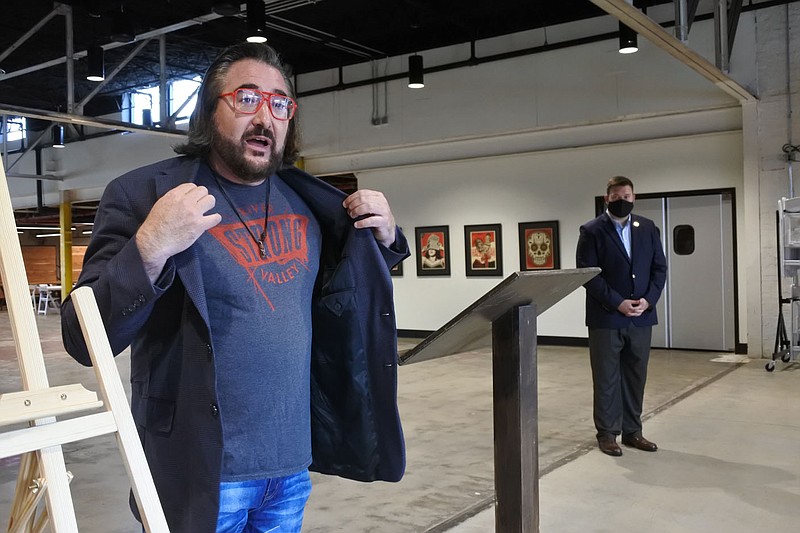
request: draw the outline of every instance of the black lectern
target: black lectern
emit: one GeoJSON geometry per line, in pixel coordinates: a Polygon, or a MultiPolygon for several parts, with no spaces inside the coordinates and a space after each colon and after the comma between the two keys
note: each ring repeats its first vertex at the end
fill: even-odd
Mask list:
{"type": "Polygon", "coordinates": [[[600,272],[599,268],[557,270],[515,272],[414,348],[400,356],[400,364],[413,363],[486,347],[491,339],[493,362],[493,387],[495,492],[496,496],[495,533],[534,533],[539,531],[538,486],[538,426],[536,317],[600,272]]]}

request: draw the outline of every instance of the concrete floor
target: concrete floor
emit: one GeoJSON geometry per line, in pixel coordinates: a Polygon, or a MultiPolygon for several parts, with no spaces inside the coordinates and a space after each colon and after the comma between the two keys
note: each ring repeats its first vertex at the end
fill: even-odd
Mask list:
{"type": "MultiPolygon", "coordinates": [[[[654,350],[645,402],[645,434],[662,448],[655,454],[626,449],[622,458],[607,457],[596,450],[591,419],[591,379],[586,348],[539,347],[540,524],[542,532],[603,532],[625,528],[635,532],[796,531],[800,510],[800,364],[778,365],[774,373],[764,372],[763,362],[742,363],[740,358],[705,352],[654,350]]],[[[365,484],[314,474],[314,489],[307,510],[304,532],[429,532],[487,533],[494,531],[493,498],[493,453],[490,352],[470,352],[401,367],[399,402],[407,439],[408,465],[406,477],[398,484],[365,484]]],[[[71,485],[80,529],[84,533],[140,533],[127,508],[128,483],[113,437],[101,437],[64,446],[68,469],[76,476],[71,485]]],[[[57,312],[36,318],[52,386],[80,382],[93,391],[98,388],[92,371],[73,362],[62,350],[57,312]]],[[[0,312],[0,393],[20,390],[21,384],[7,311],[0,312]]],[[[0,460],[0,522],[6,523],[19,459],[0,460]]],[[[118,357],[120,372],[127,389],[129,356],[125,353],[118,357]]],[[[401,349],[415,345],[411,339],[401,342],[401,349]]]]}

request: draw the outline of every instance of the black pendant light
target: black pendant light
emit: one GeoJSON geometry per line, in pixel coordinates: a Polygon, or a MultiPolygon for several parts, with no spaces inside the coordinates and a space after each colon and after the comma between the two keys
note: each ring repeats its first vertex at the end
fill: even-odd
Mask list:
{"type": "Polygon", "coordinates": [[[247,0],[247,41],[253,43],[263,43],[267,41],[265,23],[266,23],[265,6],[262,0],[247,0]]]}
{"type": "Polygon", "coordinates": [[[621,22],[619,22],[619,54],[631,54],[638,51],[638,37],[636,32],[621,22]]]}
{"type": "Polygon", "coordinates": [[[52,133],[53,147],[56,148],[64,148],[64,126],[60,124],[53,125],[52,133]]]}
{"type": "Polygon", "coordinates": [[[90,46],[87,50],[87,61],[88,65],[87,76],[87,80],[97,82],[103,81],[105,79],[104,56],[104,49],[100,46],[90,46]]]}
{"type": "Polygon", "coordinates": [[[408,63],[409,76],[408,87],[414,89],[423,88],[424,84],[423,73],[424,69],[423,64],[423,57],[419,55],[416,54],[409,56],[408,63]]]}

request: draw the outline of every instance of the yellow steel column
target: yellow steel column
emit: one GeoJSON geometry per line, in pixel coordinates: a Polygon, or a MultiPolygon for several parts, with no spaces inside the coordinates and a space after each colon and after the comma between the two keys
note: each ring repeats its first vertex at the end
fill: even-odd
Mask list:
{"type": "Polygon", "coordinates": [[[60,274],[62,290],[61,297],[62,301],[70,292],[73,284],[72,273],[72,232],[71,228],[72,224],[71,203],[69,193],[65,190],[62,194],[62,200],[60,204],[60,231],[61,235],[60,242],[60,274]]]}

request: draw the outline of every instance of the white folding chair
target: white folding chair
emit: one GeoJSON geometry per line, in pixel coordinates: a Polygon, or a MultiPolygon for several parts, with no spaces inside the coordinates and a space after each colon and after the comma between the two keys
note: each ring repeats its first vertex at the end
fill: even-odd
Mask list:
{"type": "Polygon", "coordinates": [[[39,284],[37,288],[39,294],[37,308],[37,314],[46,315],[47,311],[49,296],[49,290],[47,284],[39,284]]]}

